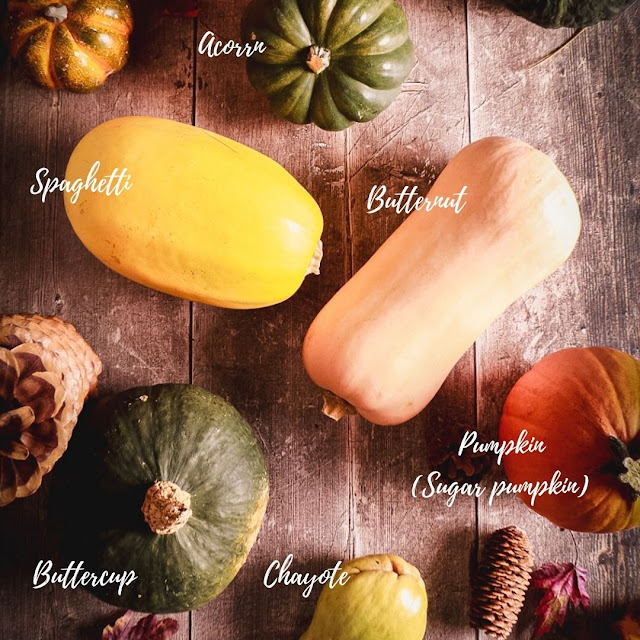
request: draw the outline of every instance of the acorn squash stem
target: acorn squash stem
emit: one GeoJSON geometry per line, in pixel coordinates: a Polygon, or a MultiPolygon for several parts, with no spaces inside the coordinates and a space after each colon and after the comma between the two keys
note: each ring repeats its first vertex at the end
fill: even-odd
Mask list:
{"type": "Polygon", "coordinates": [[[56,3],[48,6],[44,9],[44,17],[49,21],[55,24],[59,24],[63,22],[67,19],[68,15],[68,9],[66,5],[60,3],[56,3]]]}
{"type": "Polygon", "coordinates": [[[309,68],[314,74],[318,75],[327,68],[329,67],[331,59],[331,54],[329,50],[323,47],[316,45],[312,45],[309,49],[306,60],[306,63],[309,68]]]}
{"type": "Polygon", "coordinates": [[[357,415],[357,410],[352,405],[342,398],[327,390],[323,390],[323,403],[322,412],[329,417],[336,421],[347,415],[357,415]]]}

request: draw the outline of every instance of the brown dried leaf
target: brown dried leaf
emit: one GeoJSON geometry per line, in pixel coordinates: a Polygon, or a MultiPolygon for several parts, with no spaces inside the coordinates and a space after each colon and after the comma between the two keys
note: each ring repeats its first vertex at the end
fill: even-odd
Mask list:
{"type": "Polygon", "coordinates": [[[617,634],[617,638],[621,640],[640,640],[640,602],[629,606],[623,618],[614,624],[613,629],[617,634]]]}

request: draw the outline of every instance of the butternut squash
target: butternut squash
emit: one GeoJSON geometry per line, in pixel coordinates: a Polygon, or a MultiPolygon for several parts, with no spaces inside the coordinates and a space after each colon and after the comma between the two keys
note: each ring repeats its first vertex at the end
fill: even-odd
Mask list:
{"type": "Polygon", "coordinates": [[[321,254],[322,213],[311,195],[279,164],[247,146],[203,129],[160,118],[126,117],[105,122],[88,133],[74,149],[66,170],[65,208],[73,228],[86,247],[109,268],[141,284],[194,301],[230,308],[254,308],[277,304],[295,293],[307,273],[317,273],[321,254]],[[104,176],[121,175],[126,168],[128,183],[123,182],[118,196],[114,179],[110,195],[104,192],[110,187],[104,176]],[[94,168],[96,162],[100,162],[98,173],[94,168]]]}
{"type": "Polygon", "coordinates": [[[303,360],[309,376],[326,392],[324,412],[336,419],[354,411],[376,424],[396,425],[412,418],[430,402],[458,360],[482,333],[511,303],[561,266],[570,255],[578,239],[581,223],[579,209],[574,193],[562,173],[547,155],[518,140],[493,136],[476,142],[460,151],[444,169],[427,196],[431,202],[453,196],[466,187],[466,203],[458,215],[450,209],[415,210],[366,263],[321,310],[308,331],[303,346],[303,360]]]}

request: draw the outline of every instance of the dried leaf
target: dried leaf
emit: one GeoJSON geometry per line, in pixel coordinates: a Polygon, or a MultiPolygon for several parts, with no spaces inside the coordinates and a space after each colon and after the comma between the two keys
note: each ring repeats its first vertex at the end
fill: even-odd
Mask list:
{"type": "Polygon", "coordinates": [[[137,4],[142,10],[147,17],[153,17],[159,15],[173,17],[194,18],[198,16],[201,10],[201,4],[199,0],[139,0],[137,4]]]}
{"type": "Polygon", "coordinates": [[[532,587],[543,590],[544,594],[536,610],[538,621],[534,634],[534,638],[549,632],[556,623],[560,628],[564,625],[569,604],[588,610],[590,597],[586,591],[586,583],[589,573],[584,569],[577,567],[572,563],[557,564],[553,563],[547,563],[533,573],[531,583],[532,587]]]}
{"type": "Polygon", "coordinates": [[[614,625],[613,630],[617,633],[617,637],[621,640],[640,640],[640,602],[635,605],[633,605],[628,608],[623,618],[614,625]]]}
{"type": "Polygon", "coordinates": [[[178,623],[175,619],[169,618],[165,618],[161,620],[155,615],[148,615],[136,621],[133,620],[133,611],[128,611],[121,617],[116,622],[113,626],[108,625],[103,631],[102,636],[102,640],[167,640],[178,631],[178,623]]]}
{"type": "Polygon", "coordinates": [[[162,8],[162,15],[177,17],[194,18],[198,16],[201,10],[200,3],[198,0],[164,0],[161,2],[162,8]]]}

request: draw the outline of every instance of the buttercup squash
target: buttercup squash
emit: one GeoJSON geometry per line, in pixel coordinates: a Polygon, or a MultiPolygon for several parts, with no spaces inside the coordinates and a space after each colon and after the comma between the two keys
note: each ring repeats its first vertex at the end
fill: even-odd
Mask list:
{"type": "Polygon", "coordinates": [[[527,496],[522,496],[526,504],[558,526],[584,532],[611,532],[640,526],[640,361],[616,349],[599,347],[565,349],[546,356],[516,383],[506,400],[500,424],[500,440],[517,439],[524,429],[532,437],[545,443],[545,452],[512,455],[504,457],[504,468],[512,484],[549,482],[556,471],[583,487],[585,474],[590,481],[584,497],[571,493],[539,495],[532,507],[527,496]]]}
{"type": "Polygon", "coordinates": [[[83,558],[86,568],[96,574],[134,572],[138,578],[119,592],[117,584],[90,587],[94,594],[115,606],[156,613],[197,609],[223,591],[242,567],[258,534],[267,505],[269,485],[265,458],[251,428],[231,405],[205,390],[181,383],[136,388],[117,394],[96,409],[94,418],[78,435],[78,443],[71,452],[60,486],[56,486],[67,554],[74,559],[83,558]]]}
{"type": "Polygon", "coordinates": [[[427,196],[431,202],[452,197],[466,187],[466,206],[457,214],[450,210],[414,211],[351,280],[344,285],[319,313],[309,329],[303,345],[303,360],[310,377],[325,391],[325,413],[337,419],[355,411],[376,424],[395,425],[412,418],[428,404],[458,360],[476,339],[512,302],[561,266],[571,253],[578,238],[581,223],[578,205],[567,180],[547,155],[516,139],[493,137],[474,142],[458,153],[442,172],[427,196]]]}
{"type": "Polygon", "coordinates": [[[127,61],[129,49],[129,37],[133,28],[132,12],[128,0],[65,0],[61,2],[49,0],[8,0],[4,27],[4,36],[12,57],[20,62],[28,75],[36,84],[48,89],[60,89],[83,93],[94,91],[103,85],[109,75],[122,69],[127,61]]]}
{"type": "Polygon", "coordinates": [[[322,213],[313,198],[283,167],[264,155],[237,142],[205,130],[169,120],[146,117],[126,117],[105,122],[88,133],[77,145],[66,168],[67,181],[86,180],[89,186],[76,197],[65,191],[65,206],[70,222],[82,242],[98,259],[117,272],[141,284],[181,297],[217,306],[242,309],[269,306],[293,296],[308,273],[317,273],[322,253],[322,213]],[[118,196],[97,192],[86,178],[98,160],[101,173],[126,168],[130,176],[130,187],[118,196]]]}

